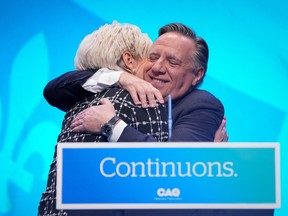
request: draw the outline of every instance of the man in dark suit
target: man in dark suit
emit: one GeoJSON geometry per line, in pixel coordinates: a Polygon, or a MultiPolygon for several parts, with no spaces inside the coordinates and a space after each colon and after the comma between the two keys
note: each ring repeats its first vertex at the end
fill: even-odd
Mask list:
{"type": "MultiPolygon", "coordinates": [[[[203,80],[207,69],[208,57],[208,47],[205,41],[201,38],[197,37],[195,33],[184,25],[175,23],[167,25],[161,28],[159,32],[159,37],[154,43],[150,51],[147,65],[144,71],[144,79],[149,82],[161,92],[166,103],[170,94],[173,100],[173,120],[172,141],[213,141],[214,135],[222,120],[224,115],[224,109],[222,103],[215,97],[207,91],[197,89],[203,80]]],[[[115,110],[109,101],[102,99],[102,106],[92,107],[82,112],[72,121],[71,127],[75,132],[86,131],[102,132],[100,125],[104,125],[112,119],[115,115],[115,110]],[[91,128],[85,122],[88,118],[93,117],[93,121],[98,123],[91,128]]],[[[121,212],[125,215],[153,216],[156,215],[177,215],[181,216],[188,215],[199,215],[203,216],[222,215],[233,216],[248,215],[269,216],[273,215],[273,210],[129,210],[121,212]]],[[[133,128],[129,126],[121,124],[119,129],[117,122],[112,129],[112,135],[109,141],[153,141],[153,138],[142,134],[133,128]]],[[[65,88],[60,91],[63,98],[74,89],[75,85],[82,85],[83,79],[78,79],[76,74],[76,79],[70,81],[67,88],[67,83],[63,83],[63,80],[58,80],[65,88]]],[[[119,82],[124,88],[135,82],[121,76],[119,82]]],[[[54,100],[50,89],[46,89],[46,96],[52,105],[54,100]]],[[[78,92],[73,92],[74,99],[67,101],[79,100],[81,97],[78,92]]]]}

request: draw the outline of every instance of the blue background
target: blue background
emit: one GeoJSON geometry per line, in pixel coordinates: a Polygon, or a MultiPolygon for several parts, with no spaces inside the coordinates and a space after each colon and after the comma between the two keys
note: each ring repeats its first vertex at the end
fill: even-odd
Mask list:
{"type": "Polygon", "coordinates": [[[0,215],[36,215],[39,200],[45,188],[48,172],[64,113],[48,105],[41,94],[47,81],[65,72],[73,69],[73,61],[76,50],[83,37],[105,23],[110,23],[114,20],[136,24],[154,40],[157,36],[157,31],[161,26],[171,22],[182,22],[195,29],[197,33],[205,38],[209,45],[210,55],[207,75],[203,87],[221,99],[226,109],[227,124],[230,141],[248,142],[281,142],[281,152],[282,208],[275,212],[275,216],[286,216],[288,212],[288,167],[287,159],[288,149],[287,145],[288,113],[288,45],[287,38],[288,2],[283,0],[268,1],[258,0],[253,1],[243,0],[223,1],[225,0],[181,1],[173,2],[148,0],[141,2],[127,1],[57,0],[13,0],[0,2],[0,49],[1,53],[0,64],[1,79],[0,94],[0,215]]]}

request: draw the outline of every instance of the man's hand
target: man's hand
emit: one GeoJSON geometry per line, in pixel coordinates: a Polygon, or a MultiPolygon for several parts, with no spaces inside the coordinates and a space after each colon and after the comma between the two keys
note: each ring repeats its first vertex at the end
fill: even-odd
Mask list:
{"type": "Polygon", "coordinates": [[[148,102],[150,107],[155,107],[156,105],[156,101],[157,99],[159,103],[164,103],[164,101],[162,95],[158,89],[157,89],[151,84],[133,75],[126,72],[122,73],[119,79],[120,86],[127,90],[130,94],[135,104],[142,104],[143,109],[144,108],[148,107],[147,100],[148,102]]]}
{"type": "Polygon", "coordinates": [[[229,137],[227,133],[226,124],[226,119],[224,116],[224,119],[223,119],[221,124],[217,130],[215,134],[214,141],[215,142],[228,142],[228,139],[229,137]]]}
{"type": "Polygon", "coordinates": [[[71,123],[71,130],[74,132],[81,132],[96,133],[100,133],[101,129],[101,126],[111,119],[112,117],[116,115],[116,112],[112,104],[107,98],[104,98],[100,100],[101,105],[96,106],[92,106],[80,112],[71,123]]]}

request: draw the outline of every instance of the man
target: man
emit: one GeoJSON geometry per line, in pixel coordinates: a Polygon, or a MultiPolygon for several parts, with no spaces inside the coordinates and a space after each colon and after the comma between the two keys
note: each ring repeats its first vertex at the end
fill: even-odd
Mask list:
{"type": "MultiPolygon", "coordinates": [[[[195,33],[185,26],[181,24],[170,24],[160,29],[159,34],[159,38],[154,42],[149,55],[149,59],[144,74],[144,79],[148,81],[158,88],[163,96],[166,102],[169,94],[173,97],[173,126],[172,141],[213,141],[214,135],[223,118],[224,113],[224,109],[221,102],[211,94],[205,91],[197,89],[204,77],[207,69],[208,55],[208,48],[206,43],[203,39],[196,37],[195,33]]],[[[89,110],[83,111],[75,120],[72,124],[75,131],[84,131],[89,130],[97,132],[101,131],[101,126],[115,115],[114,107],[106,100],[102,100],[103,105],[98,107],[93,107],[89,110]],[[88,117],[93,117],[99,124],[92,124],[93,128],[88,128],[84,121],[88,117]],[[92,113],[100,114],[98,116],[90,115],[92,113]]],[[[158,215],[203,215],[240,215],[264,215],[273,215],[273,210],[132,210],[130,211],[124,211],[124,215],[145,215],[149,216],[158,215]]],[[[113,130],[111,141],[136,141],[153,140],[153,138],[145,136],[130,126],[125,126],[119,129],[117,123],[113,130]],[[113,139],[114,131],[123,130],[120,136],[116,135],[113,139]]],[[[120,83],[124,88],[127,83],[128,79],[124,79],[124,83],[120,78],[120,83]]],[[[76,92],[75,96],[78,100],[82,97],[76,92]]],[[[80,80],[76,78],[77,86],[80,80]]],[[[74,79],[71,86],[75,85],[74,79]]],[[[88,74],[86,78],[92,75],[88,74]]],[[[82,81],[86,79],[79,79],[82,81]]]]}

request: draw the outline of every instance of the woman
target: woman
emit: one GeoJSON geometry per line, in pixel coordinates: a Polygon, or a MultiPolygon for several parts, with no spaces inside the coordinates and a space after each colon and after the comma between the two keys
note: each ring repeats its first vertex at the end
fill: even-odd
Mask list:
{"type": "MultiPolygon", "coordinates": [[[[125,70],[140,77],[145,58],[152,43],[151,39],[147,35],[142,33],[138,27],[130,24],[121,24],[115,22],[103,26],[85,37],[79,47],[75,59],[75,69],[81,70],[98,69],[102,67],[108,68],[114,70],[125,70]]],[[[88,97],[69,108],[63,120],[61,133],[58,138],[58,142],[103,142],[107,141],[107,136],[93,133],[76,133],[71,131],[70,126],[71,122],[79,112],[94,105],[98,105],[101,98],[108,98],[113,104],[117,111],[117,115],[128,124],[134,127],[148,136],[153,136],[160,142],[167,141],[168,137],[167,118],[167,110],[165,104],[158,104],[153,108],[143,108],[139,105],[134,104],[130,94],[125,90],[115,86],[101,92],[88,97]]],[[[37,215],[92,215],[98,214],[113,215],[118,213],[114,211],[85,210],[80,211],[76,210],[60,210],[56,209],[56,177],[57,153],[55,148],[54,158],[50,168],[46,190],[42,195],[37,215]]]]}

